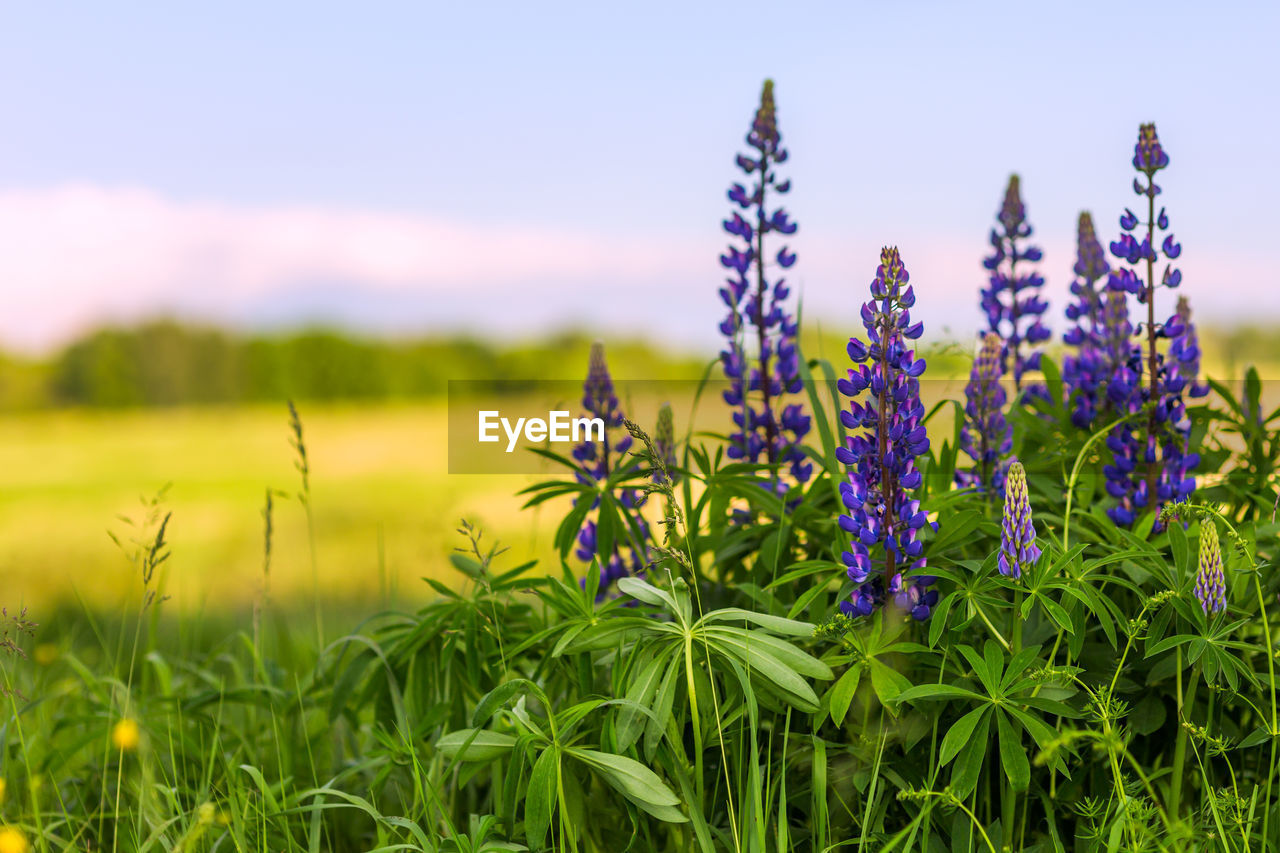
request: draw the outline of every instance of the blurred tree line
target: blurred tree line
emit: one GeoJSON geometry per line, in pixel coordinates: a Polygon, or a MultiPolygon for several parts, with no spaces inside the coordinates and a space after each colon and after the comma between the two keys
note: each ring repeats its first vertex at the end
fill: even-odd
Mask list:
{"type": "MultiPolygon", "coordinates": [[[[371,338],[321,328],[291,333],[244,334],[159,320],[130,328],[107,328],[87,334],[46,359],[30,359],[0,352],[0,411],[67,406],[114,407],[277,402],[287,398],[320,401],[418,399],[445,395],[449,379],[500,380],[554,379],[579,381],[585,374],[591,335],[571,331],[531,341],[501,342],[463,335],[412,338],[371,338]]],[[[1201,329],[1206,368],[1215,378],[1238,378],[1249,363],[1273,371],[1280,368],[1280,328],[1201,329]]],[[[617,379],[699,380],[715,353],[673,352],[642,340],[608,340],[609,367],[617,379]]],[[[927,351],[933,378],[967,376],[973,347],[968,341],[933,344],[927,351]]],[[[804,332],[801,346],[809,357],[824,357],[842,370],[846,338],[804,332]]]]}
{"type": "MultiPolygon", "coordinates": [[[[565,333],[530,342],[497,343],[465,335],[412,339],[368,338],[322,329],[283,334],[244,335],[161,320],[132,328],[99,330],[77,340],[46,360],[33,360],[0,353],[0,408],[9,410],[65,406],[113,407],[243,403],[286,400],[387,400],[444,396],[449,379],[538,378],[576,380],[585,374],[591,337],[582,333],[565,333]]],[[[699,379],[711,356],[670,353],[642,341],[608,341],[608,350],[615,377],[639,379],[699,379]]]]}

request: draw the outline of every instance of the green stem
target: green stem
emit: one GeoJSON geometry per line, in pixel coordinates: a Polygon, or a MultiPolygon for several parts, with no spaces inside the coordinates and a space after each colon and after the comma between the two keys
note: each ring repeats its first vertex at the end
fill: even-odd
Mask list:
{"type": "MultiPolygon", "coordinates": [[[[1012,780],[1007,780],[1002,805],[1002,827],[1005,849],[1014,849],[1015,822],[1017,811],[1017,793],[1014,788],[1012,780]]],[[[1014,595],[1014,607],[1010,617],[1010,624],[1009,629],[1012,642],[1011,653],[1016,654],[1021,650],[1022,642],[1022,630],[1019,622],[1022,610],[1023,592],[1019,588],[1014,595]]]]}
{"type": "Polygon", "coordinates": [[[1065,553],[1069,547],[1069,534],[1074,491],[1084,461],[1092,446],[1107,435],[1115,427],[1141,413],[1137,412],[1123,416],[1097,431],[1086,441],[1077,456],[1066,486],[1065,503],[1062,537],[1062,546],[1065,553]]]}
{"type": "Polygon", "coordinates": [[[1266,792],[1263,802],[1267,805],[1263,810],[1262,847],[1261,852],[1265,853],[1269,843],[1269,821],[1272,799],[1272,785],[1277,763],[1277,737],[1280,733],[1277,723],[1277,688],[1275,662],[1268,615],[1266,609],[1265,598],[1261,587],[1258,569],[1255,564],[1253,572],[1254,583],[1260,609],[1260,619],[1264,634],[1266,654],[1268,662],[1268,670],[1270,693],[1270,751],[1269,766],[1266,782],[1266,792]]]}
{"type": "Polygon", "coordinates": [[[974,606],[978,614],[986,626],[994,637],[1008,653],[1011,649],[1010,645],[1004,637],[995,627],[980,606],[975,603],[974,606]]]}
{"type": "Polygon", "coordinates": [[[705,785],[703,775],[703,747],[700,717],[698,708],[695,679],[694,675],[692,634],[686,634],[685,645],[686,678],[689,697],[691,722],[693,731],[695,771],[695,790],[697,798],[697,806],[701,811],[705,795],[705,785]]]}
{"type": "MultiPolygon", "coordinates": [[[[1180,813],[1182,785],[1188,735],[1182,724],[1189,721],[1187,715],[1193,706],[1200,672],[1198,663],[1192,670],[1188,683],[1185,699],[1179,686],[1178,719],[1179,724],[1172,769],[1169,815],[1176,821],[1180,813]]],[[[1177,659],[1180,681],[1182,657],[1181,649],[1178,650],[1177,659]]]]}
{"type": "Polygon", "coordinates": [[[1104,722],[1103,738],[1107,748],[1108,762],[1112,771],[1113,784],[1118,806],[1130,844],[1130,849],[1137,849],[1134,840],[1133,828],[1128,807],[1128,798],[1125,792],[1121,772],[1112,743],[1115,735],[1108,717],[1104,722]]]}

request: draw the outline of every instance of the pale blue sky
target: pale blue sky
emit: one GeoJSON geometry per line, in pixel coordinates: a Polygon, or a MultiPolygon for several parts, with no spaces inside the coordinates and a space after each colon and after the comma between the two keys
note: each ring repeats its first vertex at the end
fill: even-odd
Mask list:
{"type": "Polygon", "coordinates": [[[44,346],[104,317],[131,318],[162,310],[252,324],[344,318],[356,326],[398,330],[453,326],[526,332],[567,324],[653,332],[698,346],[713,344],[725,189],[765,75],[776,79],[780,124],[792,152],[790,210],[800,225],[796,274],[810,315],[842,330],[852,322],[883,243],[899,243],[920,293],[925,322],[959,331],[976,325],[984,239],[1010,170],[1021,172],[1029,215],[1043,239],[1055,317],[1069,276],[1076,213],[1091,208],[1107,240],[1131,195],[1129,161],[1138,122],[1154,119],[1173,162],[1162,182],[1175,232],[1184,246],[1185,289],[1199,311],[1224,317],[1259,308],[1280,318],[1273,247],[1277,227],[1280,3],[901,4],[645,4],[633,13],[599,4],[221,4],[194,12],[189,4],[0,7],[0,221],[22,236],[0,237],[0,289],[31,294],[0,328],[0,345],[44,346]],[[446,251],[405,257],[387,271],[373,246],[392,219],[407,240],[447,227],[446,251]],[[330,234],[365,228],[359,246],[329,259],[330,234]],[[61,233],[68,228],[102,232],[100,242],[61,233]],[[265,234],[303,234],[285,248],[265,234]],[[140,275],[147,254],[164,259],[140,275]]]}

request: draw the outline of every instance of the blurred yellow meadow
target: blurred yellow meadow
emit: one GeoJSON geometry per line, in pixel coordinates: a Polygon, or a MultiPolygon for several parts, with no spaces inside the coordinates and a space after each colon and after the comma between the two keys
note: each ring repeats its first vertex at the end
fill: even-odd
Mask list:
{"type": "MultiPolygon", "coordinates": [[[[80,599],[108,606],[142,585],[126,554],[141,532],[124,519],[139,523],[147,513],[142,503],[170,484],[161,507],[173,513],[166,534],[173,555],[156,575],[171,605],[187,610],[251,602],[263,587],[265,491],[274,489],[270,592],[279,599],[312,592],[312,571],[306,515],[296,496],[300,486],[284,405],[95,411],[47,411],[0,416],[0,574],[11,594],[8,607],[80,599]]],[[[454,531],[461,516],[468,517],[513,548],[513,556],[526,556],[549,522],[516,513],[522,501],[513,494],[531,477],[446,475],[446,420],[443,402],[396,406],[299,406],[310,463],[317,569],[322,597],[347,602],[428,598],[422,575],[448,578],[452,571],[443,557],[459,542],[454,531]]],[[[49,660],[56,650],[43,650],[40,659],[49,660]]]]}

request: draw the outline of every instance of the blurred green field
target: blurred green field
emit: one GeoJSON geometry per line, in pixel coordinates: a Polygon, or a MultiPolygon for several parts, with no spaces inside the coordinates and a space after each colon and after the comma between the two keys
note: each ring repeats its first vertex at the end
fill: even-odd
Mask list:
{"type": "MultiPolygon", "coordinates": [[[[312,596],[312,574],[305,512],[295,496],[300,485],[284,407],[253,406],[166,409],[47,411],[0,416],[0,570],[7,607],[81,598],[94,607],[111,607],[141,586],[130,562],[108,535],[110,530],[127,542],[134,530],[119,517],[140,518],[145,512],[141,501],[171,482],[165,504],[173,513],[168,533],[172,554],[163,584],[174,605],[185,610],[246,604],[262,587],[264,498],[267,487],[286,491],[291,497],[276,497],[270,587],[274,598],[312,596]]],[[[430,598],[422,576],[449,577],[448,551],[460,542],[453,529],[463,515],[512,546],[513,558],[532,554],[547,516],[520,512],[515,492],[533,478],[513,475],[463,476],[446,474],[446,415],[444,403],[302,406],[309,460],[321,596],[344,605],[430,598]]]]}
{"type": "MultiPolygon", "coordinates": [[[[163,582],[174,606],[186,611],[243,607],[257,598],[263,585],[263,502],[268,487],[288,494],[277,498],[270,589],[276,602],[311,603],[313,580],[305,512],[296,497],[300,484],[284,406],[251,403],[169,407],[37,409],[0,412],[0,582],[7,607],[82,600],[93,609],[110,608],[140,589],[139,578],[108,530],[127,541],[133,532],[121,517],[139,518],[143,500],[170,483],[165,506],[174,512],[168,533],[172,554],[163,582]]],[[[511,548],[509,560],[551,559],[551,537],[560,504],[521,514],[517,490],[538,478],[526,475],[448,475],[446,400],[436,396],[416,401],[302,402],[301,409],[311,461],[316,563],[321,597],[344,608],[419,602],[431,597],[424,575],[456,583],[447,555],[461,541],[454,529],[464,516],[511,548]]],[[[961,398],[969,363],[968,346],[950,345],[930,350],[930,379],[922,385],[926,403],[961,398]]],[[[1280,373],[1274,361],[1248,349],[1249,335],[1207,335],[1206,366],[1211,375],[1239,377],[1244,363],[1260,360],[1264,378],[1280,373]]],[[[699,412],[701,428],[724,429],[726,411],[709,394],[699,412]]],[[[842,340],[811,340],[808,351],[843,366],[842,340]]],[[[938,439],[950,433],[951,411],[945,408],[930,429],[938,439]]],[[[685,430],[683,407],[677,407],[677,430],[685,430]]],[[[657,401],[645,401],[635,412],[656,408],[657,401]]],[[[1280,397],[1269,382],[1264,398],[1280,397]]]]}

